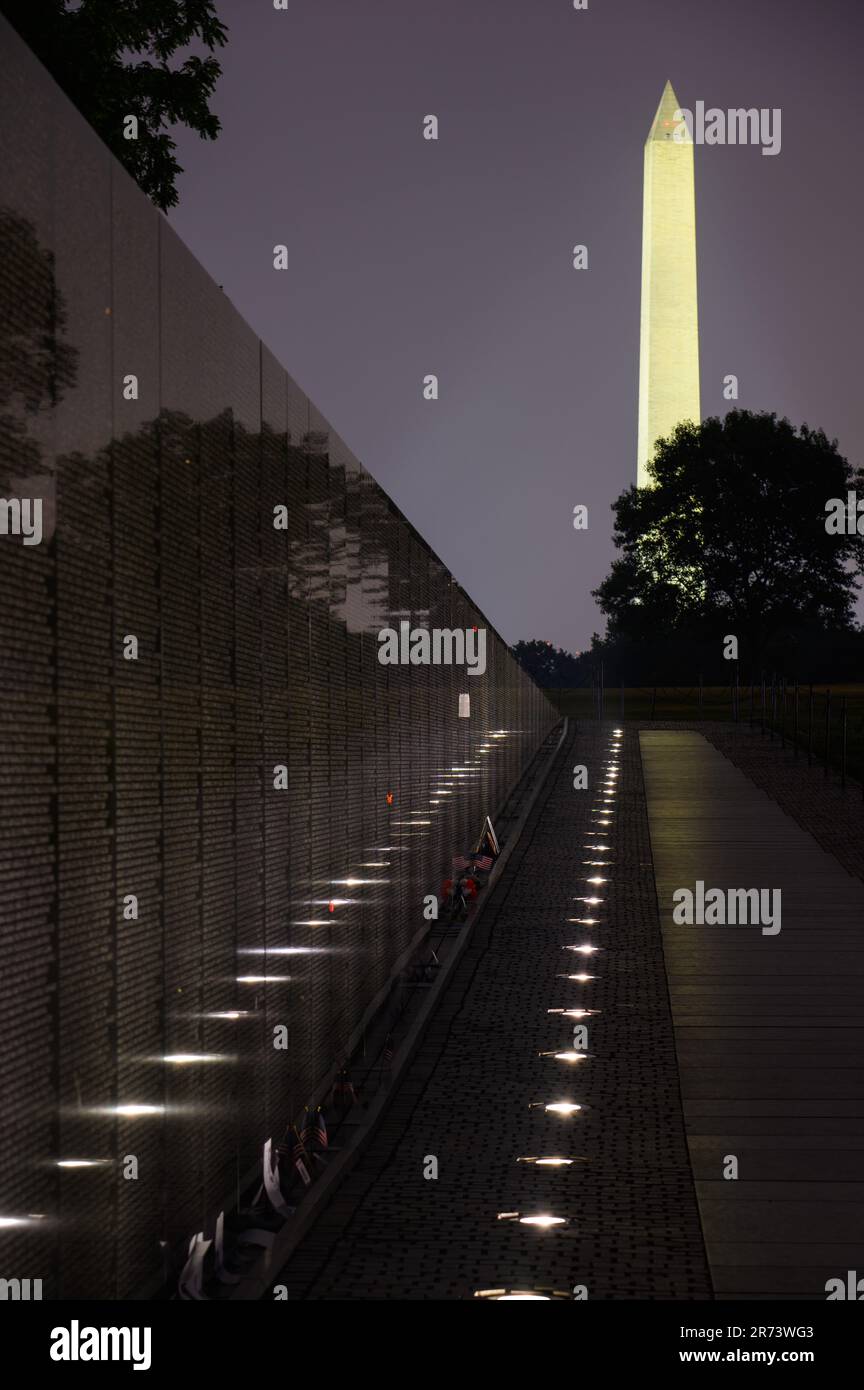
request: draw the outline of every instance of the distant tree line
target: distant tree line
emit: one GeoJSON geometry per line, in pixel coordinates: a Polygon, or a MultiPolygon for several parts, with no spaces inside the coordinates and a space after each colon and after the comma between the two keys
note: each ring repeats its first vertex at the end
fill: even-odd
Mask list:
{"type": "Polygon", "coordinates": [[[547,641],[534,639],[519,641],[513,645],[512,652],[525,671],[543,688],[574,688],[585,684],[590,678],[591,660],[583,654],[574,654],[547,641]]]}

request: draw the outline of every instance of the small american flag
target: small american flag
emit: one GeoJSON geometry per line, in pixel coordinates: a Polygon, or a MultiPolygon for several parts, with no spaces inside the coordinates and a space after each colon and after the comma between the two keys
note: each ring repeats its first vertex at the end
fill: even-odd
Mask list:
{"type": "Polygon", "coordinates": [[[313,1113],[307,1106],[304,1110],[303,1119],[299,1131],[299,1141],[303,1148],[308,1149],[313,1135],[313,1113]]]}
{"type": "Polygon", "coordinates": [[[292,1158],[295,1164],[306,1156],[306,1150],[303,1138],[298,1130],[296,1126],[292,1126],[290,1132],[291,1150],[292,1158]]]}
{"type": "Polygon", "coordinates": [[[331,1093],[331,1101],[345,1109],[358,1101],[353,1085],[348,1076],[347,1072],[343,1069],[334,1082],[331,1093]]]}
{"type": "Polygon", "coordinates": [[[487,855],[481,855],[476,858],[474,862],[474,867],[479,871],[485,872],[490,870],[494,862],[491,856],[487,855]]]}
{"type": "Polygon", "coordinates": [[[292,1158],[294,1166],[304,1184],[308,1186],[312,1181],[305,1161],[307,1156],[305,1146],[302,1138],[296,1127],[292,1127],[291,1133],[292,1143],[292,1158]]]}
{"type": "Polygon", "coordinates": [[[463,855],[458,855],[453,857],[452,861],[452,865],[455,870],[463,870],[469,867],[470,861],[468,858],[463,855]]]}
{"type": "Polygon", "coordinates": [[[323,1113],[320,1106],[313,1110],[307,1107],[305,1111],[299,1138],[302,1145],[310,1154],[316,1149],[326,1149],[328,1145],[328,1136],[323,1113]]]}

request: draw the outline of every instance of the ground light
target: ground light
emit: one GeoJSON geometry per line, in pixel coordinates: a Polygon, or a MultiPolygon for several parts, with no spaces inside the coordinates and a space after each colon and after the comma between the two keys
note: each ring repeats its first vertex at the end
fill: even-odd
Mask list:
{"type": "Polygon", "coordinates": [[[249,975],[236,977],[238,983],[245,984],[254,984],[285,983],[290,982],[291,977],[287,976],[279,976],[249,975]]]}
{"type": "Polygon", "coordinates": [[[554,1291],[547,1293],[504,1288],[475,1291],[473,1297],[495,1301],[550,1301],[564,1299],[570,1301],[571,1295],[562,1291],[554,1291]]]}
{"type": "Polygon", "coordinates": [[[599,1015],[601,1011],[596,1009],[566,1008],[551,1008],[546,1010],[548,1014],[562,1015],[566,1017],[580,1019],[599,1015]]]}
{"type": "Polygon", "coordinates": [[[135,1118],[156,1115],[161,1115],[165,1113],[165,1107],[160,1105],[125,1103],[106,1107],[100,1113],[114,1115],[125,1118],[135,1118]]]}
{"type": "MultiPolygon", "coordinates": [[[[305,947],[272,946],[257,948],[240,948],[238,954],[258,956],[276,956],[312,954],[333,954],[336,948],[320,947],[305,947]]],[[[331,925],[329,920],[320,925],[331,925]]],[[[214,1017],[218,1015],[202,1015],[206,1017],[214,1017]]]]}
{"type": "Polygon", "coordinates": [[[110,1165],[111,1160],[63,1159],[65,1160],[57,1160],[55,1166],[65,1169],[73,1169],[96,1168],[110,1165]]]}
{"type": "Polygon", "coordinates": [[[556,1167],[570,1166],[576,1162],[586,1162],[590,1161],[586,1157],[580,1156],[576,1158],[550,1157],[519,1157],[516,1162],[530,1165],[556,1167]]]}
{"type": "Polygon", "coordinates": [[[499,1288],[475,1291],[474,1297],[495,1301],[572,1301],[572,1292],[555,1289],[548,1289],[544,1286],[539,1286],[534,1290],[528,1290],[513,1288],[499,1288]]]}
{"type": "Polygon", "coordinates": [[[152,1058],[147,1060],[160,1061],[168,1064],[183,1065],[202,1064],[224,1062],[232,1059],[224,1055],[218,1054],[176,1053],[174,1054],[167,1054],[159,1058],[152,1058]]]}
{"type": "Polygon", "coordinates": [[[530,1215],[525,1215],[517,1211],[509,1211],[496,1214],[498,1220],[516,1221],[520,1224],[530,1225],[545,1229],[560,1225],[566,1224],[566,1218],[556,1216],[546,1213],[541,1213],[530,1215]]]}

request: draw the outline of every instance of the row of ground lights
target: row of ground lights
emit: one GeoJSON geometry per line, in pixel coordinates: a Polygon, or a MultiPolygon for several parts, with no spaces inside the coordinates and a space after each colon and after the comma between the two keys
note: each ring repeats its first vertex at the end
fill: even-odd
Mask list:
{"type": "MultiPolygon", "coordinates": [[[[610,739],[609,756],[605,762],[602,789],[592,809],[591,821],[597,828],[590,831],[591,841],[583,846],[594,855],[610,855],[612,847],[603,842],[606,829],[612,824],[619,772],[619,757],[624,731],[615,728],[610,739]]],[[[610,880],[609,870],[613,862],[607,858],[582,860],[583,866],[591,870],[604,869],[606,873],[593,872],[582,878],[587,890],[574,897],[573,901],[586,905],[578,910],[601,908],[605,901],[602,891],[610,880]]],[[[556,1298],[569,1298],[569,1294],[557,1291],[506,1289],[478,1290],[475,1296],[498,1301],[550,1301],[556,1298]]],[[[512,1221],[545,1231],[566,1225],[569,1219],[548,1212],[525,1214],[518,1212],[498,1213],[498,1220],[512,1221]]],[[[536,1106],[567,1119],[584,1112],[587,1107],[570,1099],[548,1102],[536,1102],[536,1106]]],[[[517,1161],[543,1167],[566,1168],[588,1160],[581,1157],[522,1158],[517,1161]]],[[[580,1063],[589,1058],[587,1051],[565,1050],[540,1053],[540,1057],[550,1057],[571,1065],[580,1063]]],[[[600,1010],[558,1007],[546,1010],[549,1014],[578,1020],[598,1015],[600,1010]]],[[[564,950],[589,958],[604,949],[591,942],[564,946],[564,950]]],[[[565,919],[570,923],[591,927],[605,925],[604,919],[582,915],[565,919]]],[[[590,983],[598,977],[580,972],[561,976],[580,985],[590,983]]]]}

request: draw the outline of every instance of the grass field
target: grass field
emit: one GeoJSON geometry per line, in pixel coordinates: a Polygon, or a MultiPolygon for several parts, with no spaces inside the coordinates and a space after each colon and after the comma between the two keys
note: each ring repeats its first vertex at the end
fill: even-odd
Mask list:
{"type": "MultiPolygon", "coordinates": [[[[844,763],[848,776],[864,781],[864,684],[820,685],[812,687],[806,686],[797,687],[797,724],[795,686],[767,685],[764,694],[760,687],[740,686],[737,702],[733,700],[731,687],[648,687],[607,687],[604,692],[603,711],[604,718],[649,723],[653,720],[730,720],[765,728],[768,735],[794,746],[796,739],[802,755],[824,764],[827,750],[828,765],[842,775],[844,763]]],[[[549,695],[563,713],[579,721],[597,718],[596,691],[589,688],[550,690],[549,695]]]]}

